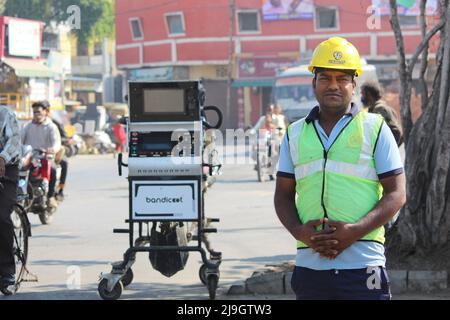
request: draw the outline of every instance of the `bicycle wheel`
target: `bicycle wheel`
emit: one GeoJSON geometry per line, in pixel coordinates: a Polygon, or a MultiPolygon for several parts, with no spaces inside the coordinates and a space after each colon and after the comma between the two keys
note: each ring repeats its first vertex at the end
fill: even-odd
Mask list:
{"type": "Polygon", "coordinates": [[[28,254],[28,239],[30,230],[29,223],[27,218],[26,213],[23,208],[18,205],[14,205],[11,215],[11,219],[13,223],[14,229],[14,241],[13,248],[15,257],[16,267],[16,282],[20,283],[25,272],[28,254]]]}

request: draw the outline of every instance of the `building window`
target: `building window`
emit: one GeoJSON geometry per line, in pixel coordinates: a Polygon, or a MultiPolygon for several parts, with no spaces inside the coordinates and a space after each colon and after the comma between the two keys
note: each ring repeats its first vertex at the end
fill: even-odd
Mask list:
{"type": "Polygon", "coordinates": [[[132,18],[128,21],[130,21],[130,24],[132,36],[133,40],[142,40],[144,37],[141,20],[140,18],[132,18]]]}
{"type": "Polygon", "coordinates": [[[316,7],[315,12],[315,29],[318,30],[337,30],[339,29],[338,22],[339,17],[337,8],[333,7],[316,7]]]}
{"type": "Polygon", "coordinates": [[[183,13],[179,12],[175,12],[177,13],[169,13],[165,15],[166,20],[166,24],[169,36],[176,36],[185,35],[185,26],[183,13]]]}
{"type": "Polygon", "coordinates": [[[404,16],[400,15],[399,17],[398,15],[400,27],[401,26],[404,27],[418,27],[419,23],[418,22],[418,17],[416,16],[404,16]]]}
{"type": "Polygon", "coordinates": [[[259,33],[260,31],[260,21],[259,12],[257,11],[241,11],[237,13],[238,17],[238,29],[239,33],[259,33]]]}
{"type": "Polygon", "coordinates": [[[42,49],[53,50],[59,51],[59,35],[57,34],[44,32],[42,35],[42,49]]]}
{"type": "Polygon", "coordinates": [[[220,66],[216,67],[216,77],[219,78],[224,78],[228,76],[228,67],[226,66],[220,66]]]}
{"type": "Polygon", "coordinates": [[[103,43],[101,42],[96,42],[94,45],[94,55],[102,55],[103,53],[103,43]]]}
{"type": "Polygon", "coordinates": [[[80,41],[78,41],[77,44],[77,56],[87,56],[89,55],[88,50],[88,46],[84,43],[80,41]]]}

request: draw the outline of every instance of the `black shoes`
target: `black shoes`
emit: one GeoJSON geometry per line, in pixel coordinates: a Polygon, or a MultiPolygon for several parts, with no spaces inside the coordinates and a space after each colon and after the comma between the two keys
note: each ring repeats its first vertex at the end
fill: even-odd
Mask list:
{"type": "Polygon", "coordinates": [[[16,281],[15,276],[15,274],[7,274],[9,275],[4,275],[0,276],[0,288],[6,288],[6,287],[14,285],[16,281]]]}

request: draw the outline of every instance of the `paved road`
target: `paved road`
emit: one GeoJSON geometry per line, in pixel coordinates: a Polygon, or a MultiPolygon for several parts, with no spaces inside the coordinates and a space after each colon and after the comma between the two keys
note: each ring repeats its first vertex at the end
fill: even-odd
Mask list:
{"type": "MultiPolygon", "coordinates": [[[[38,276],[39,282],[23,283],[18,295],[6,298],[0,295],[0,299],[71,299],[94,300],[99,299],[97,291],[98,276],[102,272],[110,272],[110,262],[120,260],[128,245],[127,235],[111,233],[113,228],[127,227],[123,220],[128,217],[128,186],[126,178],[118,176],[116,161],[112,155],[83,155],[71,158],[66,200],[61,204],[53,224],[48,226],[41,225],[37,216],[30,216],[33,236],[30,240],[30,270],[38,276]]],[[[220,269],[221,275],[217,299],[293,299],[293,296],[226,296],[227,289],[233,284],[240,284],[256,270],[264,268],[268,264],[275,264],[294,259],[295,244],[285,231],[276,217],[273,207],[274,182],[257,183],[253,164],[226,164],[217,182],[208,192],[206,198],[206,215],[222,219],[218,225],[219,233],[210,235],[214,249],[223,252],[223,262],[220,269]]],[[[171,278],[167,278],[151,268],[147,255],[139,254],[133,269],[136,279],[124,292],[121,299],[208,299],[207,289],[199,282],[198,273],[201,261],[199,253],[191,253],[186,268],[171,278]]],[[[396,298],[416,299],[425,298],[420,295],[401,295],[396,298]]],[[[244,150],[239,148],[239,163],[243,163],[244,150]]]]}
{"type": "MultiPolygon", "coordinates": [[[[30,216],[33,235],[30,241],[30,270],[40,278],[37,283],[24,283],[18,294],[7,299],[99,299],[97,292],[97,283],[100,272],[110,272],[110,262],[120,260],[128,245],[127,234],[112,234],[112,228],[127,227],[123,220],[128,217],[128,186],[126,178],[118,176],[116,162],[111,155],[84,155],[71,158],[66,201],[61,204],[53,224],[47,226],[41,225],[37,216],[30,216]]],[[[206,199],[207,216],[222,218],[218,225],[219,233],[210,236],[215,249],[223,252],[223,262],[220,269],[221,275],[218,293],[218,299],[227,299],[225,293],[231,284],[240,283],[251,275],[255,270],[263,268],[267,264],[274,264],[294,259],[295,244],[283,229],[276,216],[273,207],[274,182],[258,183],[251,164],[231,165],[224,165],[223,174],[208,192],[206,199]]],[[[147,254],[139,254],[133,269],[136,278],[131,286],[122,294],[122,299],[208,299],[207,289],[199,282],[198,269],[202,263],[199,253],[191,253],[186,268],[171,278],[167,278],[151,268],[147,254]]]]}

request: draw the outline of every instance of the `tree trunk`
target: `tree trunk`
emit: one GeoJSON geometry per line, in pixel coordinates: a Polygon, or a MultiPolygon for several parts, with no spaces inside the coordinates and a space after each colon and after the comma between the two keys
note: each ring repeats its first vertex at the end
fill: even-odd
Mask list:
{"type": "MultiPolygon", "coordinates": [[[[440,37],[441,41],[436,60],[437,71],[433,82],[432,91],[429,99],[421,99],[426,105],[422,106],[423,113],[411,129],[407,141],[405,161],[405,169],[407,181],[407,202],[398,220],[397,231],[389,237],[388,251],[394,248],[391,244],[395,245],[395,251],[406,254],[416,251],[423,253],[429,253],[447,244],[450,228],[450,104],[449,96],[450,66],[450,9],[448,5],[448,0],[440,0],[441,20],[442,27],[440,37]]],[[[401,87],[404,94],[402,108],[409,108],[407,96],[411,94],[409,90],[411,84],[401,82],[401,87]]],[[[391,1],[391,11],[394,11],[392,5],[397,1],[391,1]]],[[[411,80],[404,76],[400,81],[411,80]]],[[[412,71],[408,66],[405,71],[412,71]]],[[[401,115],[408,115],[404,110],[401,115]]],[[[422,60],[422,68],[426,66],[422,60]]],[[[422,59],[427,56],[423,53],[422,59]]],[[[402,33],[398,29],[396,33],[402,33]]],[[[392,20],[396,19],[393,15],[392,20]]],[[[395,27],[395,23],[391,24],[395,27]]]]}
{"type": "Polygon", "coordinates": [[[412,76],[412,70],[410,74],[408,68],[406,61],[403,37],[402,35],[398,17],[396,0],[390,0],[391,13],[391,17],[390,21],[392,29],[393,29],[398,52],[397,55],[399,59],[399,76],[401,87],[399,97],[401,109],[400,108],[404,135],[405,144],[408,142],[409,134],[412,128],[411,112],[410,107],[411,96],[412,76]]]}
{"type": "Polygon", "coordinates": [[[437,146],[437,158],[433,173],[431,185],[427,199],[427,209],[425,213],[426,221],[431,230],[430,234],[424,234],[424,236],[431,236],[431,241],[430,245],[442,245],[447,242],[449,229],[450,217],[450,207],[446,211],[446,206],[449,199],[448,189],[450,157],[450,115],[449,94],[450,60],[450,23],[448,22],[450,18],[450,7],[446,6],[446,27],[443,35],[444,49],[439,98],[437,120],[437,135],[435,139],[437,146]]]}
{"type": "MultiPolygon", "coordinates": [[[[428,87],[426,82],[425,75],[428,65],[428,47],[429,49],[428,42],[423,52],[421,58],[420,76],[421,96],[421,102],[422,102],[421,106],[423,111],[427,106],[429,97],[428,96],[428,87]]],[[[421,0],[420,7],[420,14],[421,28],[422,38],[425,38],[427,32],[426,13],[426,8],[427,0],[421,0]]]]}

